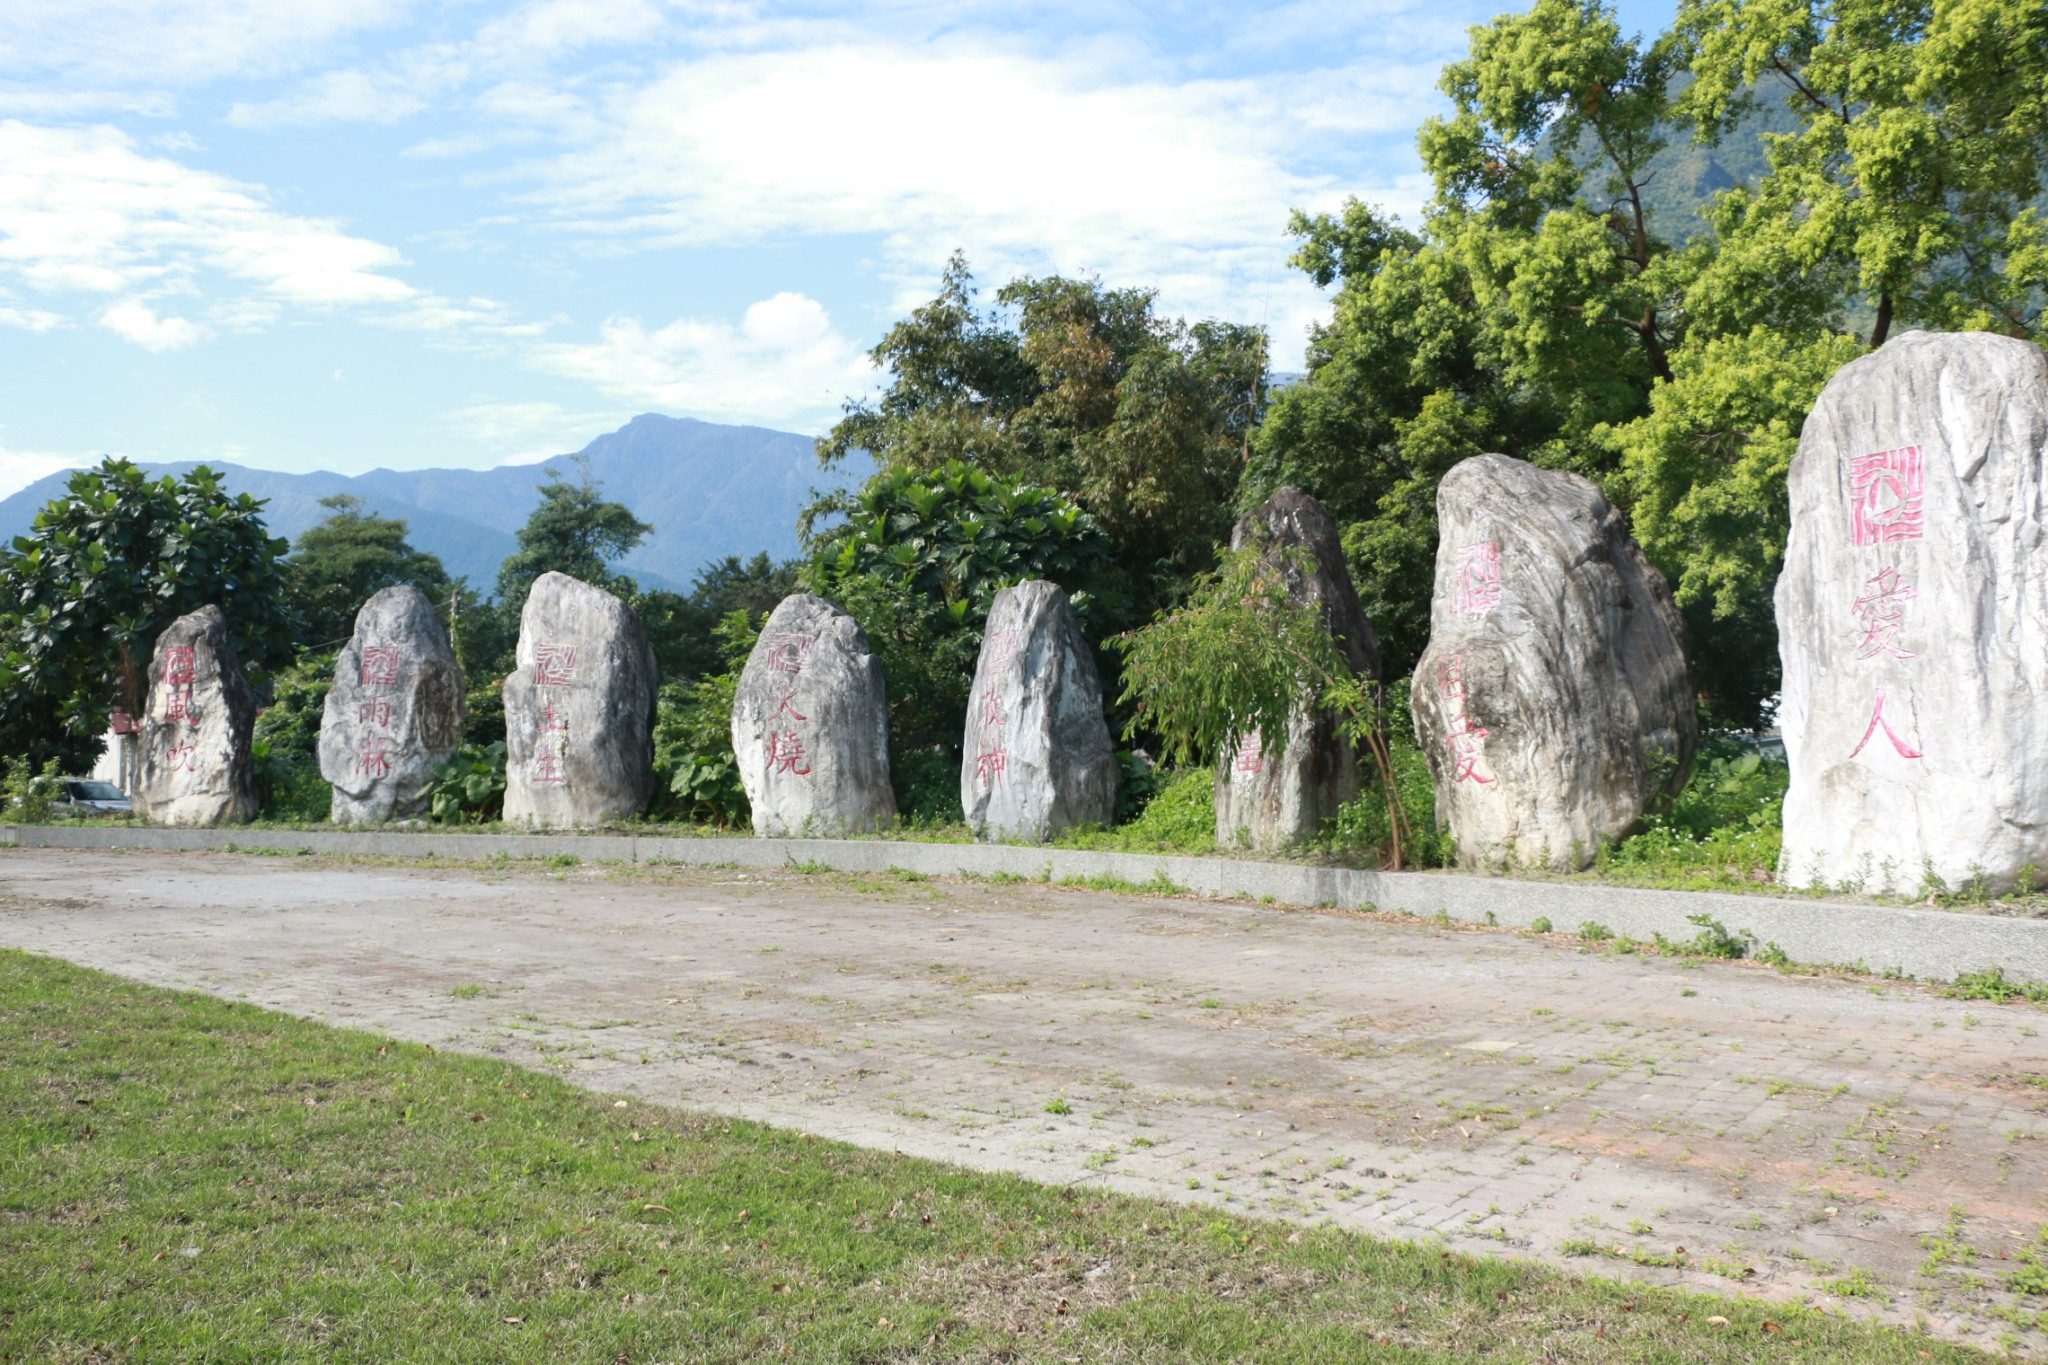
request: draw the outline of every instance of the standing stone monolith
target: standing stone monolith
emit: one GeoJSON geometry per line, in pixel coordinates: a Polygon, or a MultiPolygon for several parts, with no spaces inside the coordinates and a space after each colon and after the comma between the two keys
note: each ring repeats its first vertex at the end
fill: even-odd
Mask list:
{"type": "Polygon", "coordinates": [[[260,812],[250,744],[257,705],[227,632],[226,619],[218,606],[208,605],[177,619],[159,635],[149,669],[149,689],[142,722],[139,776],[132,797],[137,814],[157,824],[205,826],[249,822],[260,812]]]}
{"type": "Polygon", "coordinates": [[[887,701],[883,671],[857,621],[833,604],[810,594],[786,596],[765,624],[739,680],[731,720],[732,741],[756,836],[838,837],[871,832],[893,824],[896,813],[889,766],[887,701]]]}
{"type": "Polygon", "coordinates": [[[506,821],[541,828],[590,827],[640,814],[653,794],[652,735],[658,680],[652,649],[638,617],[616,596],[556,571],[535,579],[523,609],[515,668],[503,686],[507,742],[506,821]]]}
{"type": "Polygon", "coordinates": [[[1485,868],[1514,864],[1571,870],[1589,865],[1601,845],[1632,832],[1654,801],[1687,781],[1698,738],[1696,703],[1684,652],[1682,622],[1667,584],[1625,530],[1621,516],[1589,479],[1487,453],[1461,462],[1442,479],[1437,498],[1439,526],[1431,639],[1416,667],[1411,693],[1416,734],[1432,768],[1438,816],[1456,841],[1460,863],[1485,868]]]}
{"type": "Polygon", "coordinates": [[[346,824],[412,819],[426,814],[426,794],[438,766],[460,745],[463,729],[463,676],[431,600],[418,587],[403,585],[380,590],[360,608],[351,639],[336,660],[334,679],[325,701],[318,748],[321,774],[332,788],[331,821],[346,824]]]}
{"type": "Polygon", "coordinates": [[[1789,477],[1791,530],[1775,600],[1783,671],[1780,722],[1791,772],[1783,817],[1782,880],[1904,894],[1981,882],[1991,890],[2007,889],[2026,865],[2048,866],[2048,526],[2048,359],[2031,343],[1989,333],[1933,334],[1915,330],[1844,366],[1826,385],[1805,423],[1789,477]]]}
{"type": "MultiPolygon", "coordinates": [[[[1215,837],[1220,845],[1246,844],[1261,851],[1276,851],[1314,836],[1360,788],[1360,761],[1355,745],[1338,733],[1338,717],[1306,696],[1291,716],[1285,748],[1274,756],[1256,730],[1237,740],[1219,761],[1214,783],[1215,837]]],[[[1262,547],[1262,561],[1282,572],[1289,597],[1295,604],[1317,608],[1356,677],[1377,682],[1383,674],[1377,638],[1357,599],[1333,521],[1319,501],[1296,488],[1284,488],[1237,523],[1230,542],[1233,552],[1254,544],[1262,547]]]]}
{"type": "Polygon", "coordinates": [[[963,740],[961,795],[965,818],[980,841],[1044,841],[1070,826],[1110,823],[1114,820],[1118,780],[1117,760],[1104,713],[1101,686],[1091,650],[1064,592],[1050,581],[1028,581],[998,592],[988,619],[977,664],[963,740]]]}

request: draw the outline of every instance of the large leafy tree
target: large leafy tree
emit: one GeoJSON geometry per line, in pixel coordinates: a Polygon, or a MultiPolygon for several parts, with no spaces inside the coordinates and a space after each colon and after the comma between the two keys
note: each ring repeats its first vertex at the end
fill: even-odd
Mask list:
{"type": "Polygon", "coordinates": [[[408,544],[406,521],[364,512],[361,499],[340,493],[320,501],[330,516],[302,534],[285,563],[286,598],[302,629],[303,638],[317,644],[342,641],[352,632],[355,615],[370,596],[386,588],[411,583],[438,601],[446,597],[452,586],[439,557],[408,544]]]}
{"type": "Polygon", "coordinates": [[[965,259],[955,254],[945,270],[938,296],[892,327],[871,354],[891,380],[878,400],[850,402],[845,416],[818,445],[827,464],[854,449],[866,449],[886,468],[929,473],[957,460],[1006,479],[1062,489],[1095,518],[1129,574],[1133,603],[1143,608],[1171,597],[1185,577],[1211,561],[1216,540],[1227,531],[1248,437],[1264,409],[1264,334],[1259,328],[1213,321],[1191,324],[1156,316],[1153,292],[1055,276],[1018,279],[997,292],[995,309],[982,309],[965,259]]]}
{"type": "Polygon", "coordinates": [[[756,625],[798,586],[798,564],[794,561],[776,562],[764,551],[748,559],[730,555],[697,571],[689,594],[658,590],[638,594],[632,603],[647,629],[663,677],[677,679],[699,679],[723,671],[728,663],[719,628],[734,611],[756,625]]]}
{"type": "Polygon", "coordinates": [[[2038,333],[2048,257],[2037,207],[2048,144],[2048,15],[2017,0],[1684,0],[1675,31],[1650,45],[1626,37],[1599,0],[1539,0],[1531,9],[1474,29],[1470,53],[1443,75],[1454,113],[1424,124],[1419,146],[1436,190],[1417,230],[1354,203],[1339,215],[1297,218],[1298,264],[1337,293],[1332,321],[1311,338],[1309,379],[1277,396],[1241,497],[1298,482],[1333,505],[1365,601],[1396,664],[1412,660],[1426,640],[1437,480],[1455,461],[1490,448],[1589,474],[1634,515],[1638,537],[1674,583],[1691,629],[1695,670],[1710,710],[1726,721],[1753,721],[1777,686],[1769,596],[1787,531],[1784,475],[1806,409],[1834,367],[1904,323],[2038,333]],[[1664,236],[1650,199],[1686,139],[1752,138],[1760,100],[1788,104],[1794,131],[1768,135],[1761,178],[1720,195],[1682,245],[1664,236]]]}
{"type": "Polygon", "coordinates": [[[540,502],[517,534],[517,549],[501,564],[497,584],[497,599],[516,616],[534,579],[549,571],[565,573],[593,585],[631,593],[632,581],[613,575],[612,563],[639,545],[654,528],[638,520],[624,504],[604,499],[601,483],[592,477],[586,465],[573,482],[548,469],[549,481],[539,486],[540,502]]]}
{"type": "Polygon", "coordinates": [[[210,603],[220,605],[243,665],[261,672],[289,661],[295,644],[278,563],[288,544],[268,534],[257,499],[227,493],[221,475],[203,465],[180,478],[151,479],[127,460],[110,459],[76,475],[0,560],[0,749],[38,763],[54,757],[76,767],[92,757],[114,707],[140,715],[156,637],[177,617],[210,603]]]}

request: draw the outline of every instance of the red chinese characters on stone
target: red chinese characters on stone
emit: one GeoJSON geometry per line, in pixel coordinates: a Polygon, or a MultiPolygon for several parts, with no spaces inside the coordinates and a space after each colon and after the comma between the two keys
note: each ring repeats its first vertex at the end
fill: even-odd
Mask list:
{"type": "Polygon", "coordinates": [[[1001,747],[976,754],[976,770],[977,780],[985,787],[994,785],[1001,781],[1007,767],[1007,750],[1001,747]]]}
{"type": "Polygon", "coordinates": [[[995,728],[1004,728],[1008,722],[999,691],[992,687],[984,687],[979,697],[978,706],[980,721],[983,726],[995,728]]]}
{"type": "Polygon", "coordinates": [[[1916,445],[1857,457],[1849,465],[1849,484],[1852,544],[1861,546],[1921,539],[1923,531],[1924,465],[1922,449],[1916,445]]]}
{"type": "Polygon", "coordinates": [[[392,772],[393,764],[388,738],[381,736],[364,736],[361,741],[355,766],[358,774],[370,777],[386,777],[392,772]]]}
{"type": "Polygon", "coordinates": [[[166,759],[171,768],[188,772],[196,771],[196,746],[188,741],[171,747],[167,752],[166,759]]]}
{"type": "Polygon", "coordinates": [[[1922,752],[1913,748],[1894,731],[1884,714],[1886,695],[1884,689],[1876,689],[1874,706],[1870,721],[1862,738],[1849,756],[1852,760],[1859,755],[1876,732],[1881,728],[1900,758],[1917,759],[1923,757],[1922,752]]]}
{"type": "Polygon", "coordinates": [[[563,785],[566,781],[566,774],[562,765],[563,754],[555,745],[544,740],[534,755],[530,769],[530,780],[537,785],[563,785]]]}
{"type": "Polygon", "coordinates": [[[769,636],[767,666],[771,672],[785,674],[793,678],[800,675],[814,642],[813,638],[799,633],[778,633],[769,636]]]}
{"type": "Polygon", "coordinates": [[[1263,754],[1259,734],[1255,731],[1243,737],[1236,749],[1233,760],[1233,771],[1241,775],[1254,776],[1263,773],[1263,754]]]}
{"type": "Polygon", "coordinates": [[[362,650],[359,666],[359,679],[362,686],[377,690],[390,687],[397,682],[400,661],[399,650],[393,645],[365,645],[362,650]]]}
{"type": "Polygon", "coordinates": [[[1869,579],[1852,607],[1865,632],[1856,657],[1868,660],[1881,654],[1903,660],[1917,658],[1917,653],[1903,649],[1900,641],[1905,621],[1905,603],[1917,597],[1916,590],[1905,582],[1897,568],[1887,567],[1869,579]]]}
{"type": "Polygon", "coordinates": [[[536,687],[572,686],[575,678],[576,646],[542,642],[536,644],[533,682],[536,687]]]}
{"type": "Polygon", "coordinates": [[[386,727],[390,725],[393,710],[391,701],[386,698],[369,698],[358,703],[358,723],[386,727]]]}
{"type": "Polygon", "coordinates": [[[1006,629],[988,634],[985,642],[984,653],[993,658],[1005,658],[1014,652],[1019,633],[1014,629],[1006,629]]]}
{"type": "Polygon", "coordinates": [[[168,686],[192,686],[196,681],[196,662],[195,647],[189,646],[167,646],[164,651],[164,665],[161,680],[168,686]]]}
{"type": "Polygon", "coordinates": [[[1464,547],[1457,552],[1453,597],[1453,612],[1463,615],[1484,614],[1494,609],[1501,599],[1501,561],[1498,541],[1486,540],[1464,547]]]}
{"type": "Polygon", "coordinates": [[[1463,672],[1463,658],[1461,654],[1452,654],[1438,663],[1437,674],[1440,696],[1447,700],[1463,701],[1466,693],[1463,672]]]}
{"type": "Polygon", "coordinates": [[[812,770],[805,762],[805,748],[801,737],[793,730],[777,730],[769,733],[768,756],[771,774],[782,773],[798,776],[808,776],[812,770]]]}
{"type": "Polygon", "coordinates": [[[174,687],[167,692],[164,709],[164,720],[171,722],[185,721],[192,718],[189,687],[174,687]]]}
{"type": "Polygon", "coordinates": [[[1455,765],[1453,777],[1454,782],[1471,781],[1478,784],[1490,784],[1494,779],[1479,771],[1478,765],[1483,755],[1483,745],[1489,731],[1462,714],[1457,717],[1453,729],[1446,735],[1446,742],[1452,754],[1455,765]]]}

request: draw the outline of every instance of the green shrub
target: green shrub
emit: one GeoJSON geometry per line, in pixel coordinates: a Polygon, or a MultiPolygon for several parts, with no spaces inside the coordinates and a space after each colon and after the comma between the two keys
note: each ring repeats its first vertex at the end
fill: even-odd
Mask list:
{"type": "Polygon", "coordinates": [[[1619,880],[1652,885],[1724,885],[1741,887],[1774,881],[1782,845],[1782,801],[1790,775],[1785,765],[1745,750],[1727,739],[1708,740],[1692,777],[1667,810],[1649,818],[1642,832],[1600,850],[1594,863],[1599,872],[1619,880]]]}
{"type": "MultiPolygon", "coordinates": [[[[256,716],[251,743],[254,749],[282,765],[316,764],[318,739],[327,696],[333,681],[336,653],[330,650],[306,655],[271,678],[272,701],[256,716]]],[[[259,759],[259,783],[265,780],[259,759]]]]}
{"type": "Polygon", "coordinates": [[[739,774],[736,759],[729,747],[725,752],[714,754],[682,753],[670,759],[666,786],[668,797],[664,813],[671,812],[687,820],[730,827],[750,818],[750,808],[739,774]]]}
{"type": "Polygon", "coordinates": [[[288,750],[281,752],[275,740],[257,739],[251,747],[262,818],[289,823],[310,823],[328,820],[331,814],[332,788],[321,775],[316,754],[298,755],[288,750]]]}
{"type": "Polygon", "coordinates": [[[465,744],[440,766],[427,793],[430,819],[440,823],[484,823],[501,817],[506,783],[506,746],[500,742],[481,747],[465,744]]]}
{"type": "Polygon", "coordinates": [[[52,809],[59,793],[59,759],[51,758],[39,772],[32,768],[26,757],[8,759],[0,769],[0,815],[13,823],[28,824],[47,823],[52,817],[52,809]]]}

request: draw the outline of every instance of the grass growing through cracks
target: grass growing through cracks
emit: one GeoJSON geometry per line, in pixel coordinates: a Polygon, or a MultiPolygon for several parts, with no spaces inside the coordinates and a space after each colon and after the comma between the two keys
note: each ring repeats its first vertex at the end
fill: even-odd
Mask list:
{"type": "Polygon", "coordinates": [[[542,1075],[205,998],[142,987],[47,959],[0,954],[0,1358],[40,1360],[689,1361],[794,1360],[1464,1360],[1480,1349],[1501,1360],[1884,1360],[1967,1359],[1967,1353],[1905,1333],[1786,1307],[1667,1291],[1109,1194],[1044,1186],[846,1146],[742,1122],[599,1098],[542,1075]]]}

